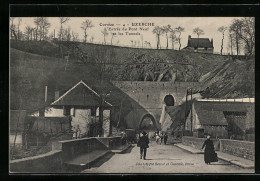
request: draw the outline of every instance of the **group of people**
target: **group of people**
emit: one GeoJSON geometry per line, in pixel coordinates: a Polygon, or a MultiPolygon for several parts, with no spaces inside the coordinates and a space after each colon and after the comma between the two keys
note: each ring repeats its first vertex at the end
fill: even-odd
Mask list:
{"type": "MultiPolygon", "coordinates": [[[[214,145],[212,139],[211,141],[209,134],[207,137],[207,140],[205,140],[201,149],[203,150],[205,147],[204,156],[204,160],[206,164],[211,164],[211,162],[217,162],[218,160],[217,154],[215,151],[214,145]]],[[[148,149],[149,147],[149,139],[146,132],[144,130],[141,134],[137,143],[137,146],[140,147],[140,159],[142,159],[146,160],[147,147],[148,149]]],[[[164,134],[164,136],[162,132],[160,137],[158,130],[155,134],[156,142],[157,144],[162,143],[162,141],[163,139],[165,144],[166,144],[168,137],[167,133],[164,134]]]]}
{"type": "Polygon", "coordinates": [[[156,133],[155,131],[155,139],[157,144],[162,144],[163,140],[165,145],[167,142],[168,136],[166,132],[164,135],[162,131],[160,135],[158,130],[156,133]]]}

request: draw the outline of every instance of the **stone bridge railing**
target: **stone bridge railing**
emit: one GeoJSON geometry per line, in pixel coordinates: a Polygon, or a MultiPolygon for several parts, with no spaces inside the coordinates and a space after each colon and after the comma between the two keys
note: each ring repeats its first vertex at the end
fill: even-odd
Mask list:
{"type": "Polygon", "coordinates": [[[20,159],[10,161],[10,172],[15,173],[61,173],[63,168],[63,163],[68,160],[82,154],[89,153],[96,150],[108,150],[113,147],[121,144],[120,137],[106,137],[108,138],[100,137],[92,137],[90,138],[86,138],[69,140],[53,142],[52,145],[52,151],[47,153],[31,157],[20,159]]]}

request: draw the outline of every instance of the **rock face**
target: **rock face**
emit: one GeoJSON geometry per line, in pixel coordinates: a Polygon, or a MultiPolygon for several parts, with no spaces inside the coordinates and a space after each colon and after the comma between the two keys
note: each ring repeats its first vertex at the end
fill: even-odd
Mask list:
{"type": "Polygon", "coordinates": [[[203,81],[203,86],[205,89],[201,93],[204,98],[240,98],[255,97],[255,74],[254,59],[249,59],[242,61],[236,60],[232,61],[228,61],[217,67],[211,72],[206,74],[207,76],[203,81]]]}

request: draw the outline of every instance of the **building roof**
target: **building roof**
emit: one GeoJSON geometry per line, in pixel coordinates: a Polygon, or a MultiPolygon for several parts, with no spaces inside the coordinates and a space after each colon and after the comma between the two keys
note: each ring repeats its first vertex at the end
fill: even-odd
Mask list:
{"type": "Polygon", "coordinates": [[[223,126],[227,126],[228,124],[226,118],[224,116],[223,112],[219,111],[215,111],[203,110],[195,107],[196,112],[198,116],[198,118],[200,122],[200,124],[205,125],[217,126],[218,125],[223,126]]]}
{"type": "Polygon", "coordinates": [[[24,110],[10,110],[10,122],[9,120],[10,128],[9,126],[11,132],[12,131],[16,131],[17,129],[18,133],[20,131],[24,131],[24,124],[26,113],[26,111],[24,110]]]}
{"type": "Polygon", "coordinates": [[[223,111],[236,112],[248,112],[251,107],[254,107],[254,103],[244,102],[225,102],[207,101],[195,101],[194,103],[195,107],[201,109],[201,110],[216,111],[220,111],[225,112],[223,111]]]}
{"type": "Polygon", "coordinates": [[[188,43],[187,47],[192,47],[192,48],[196,47],[201,48],[213,48],[213,43],[211,42],[210,41],[208,38],[190,38],[188,39],[188,43]]]}
{"type": "MultiPolygon", "coordinates": [[[[79,82],[71,88],[56,100],[55,101],[51,103],[51,105],[56,106],[99,106],[101,103],[101,98],[99,94],[89,87],[86,83],[81,80],[80,82],[79,82]]],[[[112,106],[111,104],[106,101],[104,102],[104,106],[112,106]]]]}

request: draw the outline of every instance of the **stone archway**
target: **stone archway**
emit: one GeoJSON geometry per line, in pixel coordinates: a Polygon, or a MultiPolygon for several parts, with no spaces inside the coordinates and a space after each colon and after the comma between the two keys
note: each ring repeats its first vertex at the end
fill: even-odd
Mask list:
{"type": "Polygon", "coordinates": [[[166,106],[174,106],[175,105],[175,101],[176,101],[173,95],[169,94],[164,97],[164,102],[166,106]]]}
{"type": "Polygon", "coordinates": [[[155,119],[151,114],[147,114],[143,116],[140,122],[139,126],[139,130],[153,131],[158,129],[158,124],[157,124],[155,119]]]}

